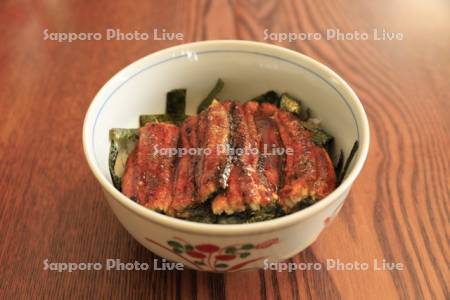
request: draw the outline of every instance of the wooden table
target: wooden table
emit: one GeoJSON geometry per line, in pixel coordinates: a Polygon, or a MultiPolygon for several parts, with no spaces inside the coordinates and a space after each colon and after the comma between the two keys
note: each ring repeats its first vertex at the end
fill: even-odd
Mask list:
{"type": "Polygon", "coordinates": [[[281,1],[156,1],[45,1],[3,1],[0,5],[0,31],[2,44],[0,48],[0,145],[1,149],[0,214],[0,298],[7,299],[13,296],[108,297],[142,296],[157,299],[247,299],[352,298],[379,299],[410,298],[449,299],[449,149],[450,7],[448,1],[281,1]],[[52,272],[43,270],[43,262],[102,262],[108,258],[117,258],[125,262],[152,261],[152,254],[133,240],[116,219],[104,199],[100,188],[84,160],[81,142],[81,131],[84,114],[91,100],[103,83],[124,66],[140,57],[182,42],[178,41],[95,41],[58,42],[44,39],[45,28],[52,32],[104,32],[108,28],[116,28],[123,32],[151,32],[155,29],[183,33],[185,42],[213,39],[243,39],[263,41],[265,29],[277,33],[322,33],[320,40],[270,41],[306,54],[336,70],[357,92],[367,111],[371,127],[371,145],[367,162],[339,216],[314,244],[294,258],[294,262],[323,262],[336,258],[343,262],[371,262],[375,259],[404,264],[404,271],[339,271],[335,270],[284,272],[258,271],[220,275],[193,272],[116,271],[52,272]],[[369,33],[369,40],[325,40],[326,29],[350,33],[356,31],[369,33]],[[401,33],[404,40],[373,40],[372,31],[387,31],[401,33]]]}

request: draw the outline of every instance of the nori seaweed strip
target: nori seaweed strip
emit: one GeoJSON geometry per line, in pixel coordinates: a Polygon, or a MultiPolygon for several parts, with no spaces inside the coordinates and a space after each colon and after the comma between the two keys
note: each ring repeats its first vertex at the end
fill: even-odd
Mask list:
{"type": "Polygon", "coordinates": [[[321,128],[317,128],[313,130],[312,131],[313,134],[311,138],[314,143],[325,148],[331,157],[332,147],[332,146],[334,139],[333,137],[321,128]]]}
{"type": "Polygon", "coordinates": [[[133,128],[114,128],[110,129],[109,134],[110,140],[121,141],[129,140],[131,138],[137,138],[139,135],[139,129],[133,128]]]}
{"type": "Polygon", "coordinates": [[[166,95],[166,114],[173,115],[183,115],[185,114],[186,102],[186,89],[176,89],[169,91],[166,95]]]}
{"type": "Polygon", "coordinates": [[[302,109],[299,115],[300,120],[306,121],[307,120],[311,117],[311,112],[309,108],[305,108],[303,109],[302,109]]]}
{"type": "Polygon", "coordinates": [[[224,85],[224,84],[223,80],[219,78],[213,88],[207,96],[200,104],[197,109],[197,113],[199,113],[208,107],[213,101],[216,97],[219,92],[223,89],[224,85]]]}
{"type": "Polygon", "coordinates": [[[338,176],[337,178],[336,185],[337,186],[342,182],[347,171],[351,162],[357,151],[359,147],[359,141],[356,140],[351,150],[348,158],[347,161],[346,161],[342,171],[338,176]]]}
{"type": "Polygon", "coordinates": [[[111,143],[110,145],[109,160],[109,169],[112,181],[114,186],[120,191],[121,189],[121,178],[125,169],[125,165],[128,155],[134,148],[139,134],[137,129],[126,129],[114,128],[110,130],[109,135],[111,143]]]}
{"type": "Polygon", "coordinates": [[[303,121],[307,121],[310,117],[310,110],[302,105],[301,101],[290,95],[286,93],[281,94],[280,103],[280,109],[296,114],[299,118],[299,119],[303,121]]]}
{"type": "MultiPolygon", "coordinates": [[[[248,209],[242,212],[235,213],[230,215],[225,214],[217,215],[213,214],[211,208],[211,202],[209,199],[207,202],[195,205],[186,210],[183,214],[178,216],[186,220],[197,222],[213,224],[239,224],[260,222],[277,218],[286,215],[279,203],[275,202],[268,205],[264,206],[259,210],[255,211],[248,209]]],[[[290,213],[303,209],[317,202],[311,198],[306,198],[297,204],[290,213]]]]}
{"type": "Polygon", "coordinates": [[[310,122],[301,121],[301,125],[313,133],[311,138],[314,143],[327,149],[327,150],[330,154],[331,147],[331,144],[334,140],[333,136],[332,136],[319,126],[310,122]]]}
{"type": "Polygon", "coordinates": [[[115,188],[121,191],[121,177],[117,176],[115,173],[114,169],[118,154],[118,146],[116,142],[112,141],[111,141],[110,145],[109,158],[109,169],[112,182],[115,188]]]}
{"type": "Polygon", "coordinates": [[[275,91],[271,90],[265,93],[254,98],[249,101],[255,101],[259,103],[270,103],[276,105],[278,108],[280,105],[280,96],[275,91]]]}
{"type": "Polygon", "coordinates": [[[304,209],[314,204],[321,200],[313,199],[312,197],[308,197],[304,199],[297,203],[296,204],[291,210],[289,213],[293,213],[304,209]]]}
{"type": "Polygon", "coordinates": [[[213,214],[211,207],[211,201],[208,200],[207,202],[201,203],[196,204],[188,208],[181,213],[177,214],[177,217],[187,220],[196,222],[212,224],[217,223],[217,215],[213,214]]]}
{"type": "Polygon", "coordinates": [[[282,208],[277,202],[273,202],[269,205],[263,206],[260,210],[254,211],[249,208],[244,211],[228,215],[225,213],[220,215],[216,215],[212,212],[211,201],[215,197],[211,197],[207,202],[195,204],[181,213],[176,216],[186,220],[197,222],[213,224],[238,224],[259,222],[280,217],[286,215],[282,208]]]}
{"type": "Polygon", "coordinates": [[[262,207],[261,208],[261,209],[257,211],[253,211],[251,215],[246,221],[246,223],[252,223],[264,221],[269,220],[283,216],[285,213],[282,208],[277,202],[274,202],[270,204],[262,207]]]}
{"type": "Polygon", "coordinates": [[[217,217],[217,224],[235,224],[252,223],[264,221],[269,220],[280,217],[286,215],[282,208],[278,203],[274,202],[266,206],[262,206],[260,210],[255,211],[249,208],[242,212],[235,213],[230,215],[222,214],[217,217]]]}
{"type": "Polygon", "coordinates": [[[283,93],[281,96],[280,105],[280,109],[299,115],[302,109],[302,105],[301,102],[288,95],[287,93],[283,93]]]}
{"type": "Polygon", "coordinates": [[[142,127],[146,124],[150,122],[159,123],[171,123],[176,125],[180,125],[187,117],[187,115],[181,114],[172,115],[166,114],[156,114],[152,115],[140,115],[139,118],[139,126],[142,127]]]}
{"type": "Polygon", "coordinates": [[[344,161],[344,154],[342,150],[341,149],[339,156],[339,157],[334,167],[336,176],[337,178],[339,177],[343,167],[344,161]]]}
{"type": "Polygon", "coordinates": [[[319,126],[307,120],[310,119],[310,112],[309,108],[304,108],[300,101],[291,96],[286,93],[281,95],[280,109],[290,112],[298,116],[301,121],[302,125],[307,129],[313,133],[311,138],[314,143],[325,148],[330,155],[332,154],[332,144],[334,140],[333,136],[332,136],[319,126]]]}

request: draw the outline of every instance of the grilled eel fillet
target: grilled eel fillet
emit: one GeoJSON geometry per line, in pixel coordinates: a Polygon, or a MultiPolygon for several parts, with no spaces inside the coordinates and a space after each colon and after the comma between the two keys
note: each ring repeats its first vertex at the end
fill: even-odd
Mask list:
{"type": "Polygon", "coordinates": [[[176,149],[179,135],[179,128],[173,124],[163,123],[149,123],[139,129],[139,142],[127,161],[126,169],[123,177],[122,188],[123,193],[129,197],[137,200],[137,202],[151,209],[166,212],[172,201],[172,186],[175,160],[176,156],[162,151],[155,151],[155,149],[176,149]]]}
{"type": "Polygon", "coordinates": [[[194,170],[196,157],[195,152],[191,151],[191,149],[196,149],[197,145],[197,136],[196,132],[197,120],[197,116],[192,116],[187,118],[180,128],[180,137],[179,145],[181,149],[184,149],[184,153],[178,158],[174,178],[174,182],[172,198],[172,202],[169,209],[170,214],[175,215],[181,212],[196,202],[195,195],[194,170]]]}
{"type": "Polygon", "coordinates": [[[224,105],[217,101],[213,101],[213,103],[198,116],[197,135],[198,141],[198,145],[202,152],[199,156],[198,154],[195,165],[195,184],[197,191],[196,198],[199,203],[204,202],[221,189],[226,188],[231,164],[227,146],[229,145],[230,133],[230,120],[228,112],[224,105]]]}
{"type": "Polygon", "coordinates": [[[285,159],[284,154],[277,151],[282,150],[283,146],[278,128],[277,123],[274,119],[274,116],[279,109],[275,105],[268,103],[261,103],[255,114],[255,121],[258,133],[260,136],[260,165],[272,191],[277,192],[282,184],[282,172],[285,159]]]}
{"type": "Polygon", "coordinates": [[[140,138],[137,146],[128,158],[122,182],[122,190],[124,194],[149,208],[177,215],[193,204],[203,202],[220,191],[226,189],[212,199],[212,209],[215,214],[240,212],[248,207],[255,210],[277,199],[287,212],[296,204],[308,196],[319,200],[329,194],[335,186],[336,178],[331,160],[324,148],[315,145],[311,140],[311,133],[303,127],[296,117],[290,113],[279,110],[276,106],[266,103],[249,102],[243,105],[228,101],[221,103],[215,101],[198,116],[188,118],[179,130],[175,125],[163,123],[149,124],[140,129],[140,138]],[[186,154],[180,157],[153,154],[155,145],[159,148],[194,148],[202,149],[202,153],[195,155],[186,154]],[[253,151],[255,147],[263,154],[265,146],[290,149],[294,152],[289,155],[259,155],[253,151]],[[231,144],[236,149],[242,149],[244,154],[231,156],[226,146],[231,144]]]}
{"type": "Polygon", "coordinates": [[[313,143],[311,139],[311,132],[304,128],[296,117],[290,113],[279,110],[274,117],[277,123],[282,141],[284,145],[285,149],[292,149],[293,153],[285,155],[284,177],[284,183],[279,193],[280,203],[285,210],[289,210],[297,203],[306,198],[321,199],[333,191],[336,181],[335,173],[331,159],[325,149],[313,143]]]}
{"type": "Polygon", "coordinates": [[[259,153],[260,139],[258,134],[254,116],[258,108],[258,103],[254,102],[250,102],[243,105],[227,101],[224,105],[229,110],[232,117],[232,133],[233,147],[236,152],[233,158],[233,163],[231,171],[227,190],[213,199],[212,208],[214,214],[220,214],[224,212],[228,214],[244,211],[248,206],[253,210],[257,210],[262,206],[266,205],[276,198],[276,194],[273,193],[258,165],[259,161],[259,153]]]}

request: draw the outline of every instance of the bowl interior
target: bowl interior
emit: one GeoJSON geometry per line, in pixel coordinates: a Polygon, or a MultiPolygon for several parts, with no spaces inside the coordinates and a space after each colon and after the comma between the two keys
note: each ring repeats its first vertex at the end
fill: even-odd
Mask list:
{"type": "Polygon", "coordinates": [[[358,109],[359,102],[345,83],[331,71],[305,56],[277,47],[252,43],[248,44],[232,43],[223,44],[201,43],[180,46],[162,51],[137,61],[120,72],[109,81],[97,95],[87,115],[85,129],[85,142],[92,152],[93,158],[101,173],[107,180],[111,181],[108,169],[108,153],[109,149],[108,130],[115,127],[130,128],[138,128],[138,115],[143,114],[151,114],[164,113],[166,92],[176,88],[187,88],[187,113],[194,114],[197,106],[208,93],[218,78],[222,78],[226,84],[220,95],[220,99],[248,100],[269,90],[280,92],[287,92],[300,99],[312,111],[312,115],[320,119],[324,128],[335,137],[335,147],[342,149],[347,156],[355,140],[361,140],[361,127],[364,122],[358,109]]]}

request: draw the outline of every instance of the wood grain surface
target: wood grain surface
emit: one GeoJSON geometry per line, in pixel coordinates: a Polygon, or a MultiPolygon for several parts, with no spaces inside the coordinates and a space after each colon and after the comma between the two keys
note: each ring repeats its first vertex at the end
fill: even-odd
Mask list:
{"type": "Polygon", "coordinates": [[[450,2],[444,0],[378,1],[168,1],[14,1],[2,0],[0,4],[0,146],[1,154],[0,175],[0,298],[109,298],[142,297],[154,299],[408,299],[450,299],[449,242],[450,54],[450,2]],[[360,97],[368,114],[371,128],[371,145],[367,162],[340,214],[312,246],[293,258],[294,262],[324,262],[328,259],[338,259],[344,262],[372,262],[375,258],[404,264],[404,271],[341,271],[333,270],[285,272],[257,271],[222,275],[201,273],[188,270],[180,272],[128,271],[91,271],[67,273],[43,271],[43,262],[102,262],[108,258],[117,258],[124,262],[152,261],[152,254],[133,240],[113,215],[84,159],[81,140],[82,121],[89,103],[100,87],[118,70],[140,57],[181,42],[177,41],[76,41],[71,43],[43,40],[43,31],[46,27],[51,32],[104,32],[108,28],[117,28],[124,32],[152,32],[154,28],[183,33],[185,42],[214,39],[242,39],[263,41],[265,28],[272,32],[325,32],[329,28],[349,32],[371,32],[376,28],[403,33],[403,41],[355,41],[321,40],[286,42],[266,41],[299,51],[331,67],[350,83],[360,97]]]}

